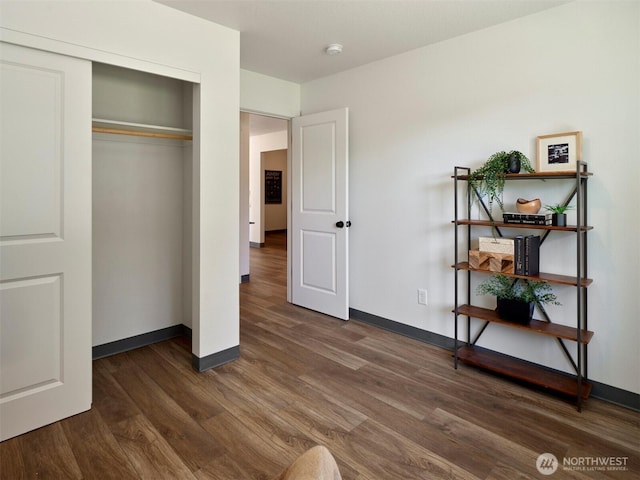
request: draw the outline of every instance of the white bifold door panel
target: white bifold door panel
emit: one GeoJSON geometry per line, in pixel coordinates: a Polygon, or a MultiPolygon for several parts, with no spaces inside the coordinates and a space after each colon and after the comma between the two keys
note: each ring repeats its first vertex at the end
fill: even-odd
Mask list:
{"type": "Polygon", "coordinates": [[[91,405],[91,124],[91,62],[6,44],[0,42],[0,440],[4,440],[89,409],[91,405]]]}
{"type": "Polygon", "coordinates": [[[292,126],[292,149],[291,250],[291,303],[346,320],[349,318],[348,238],[350,224],[348,214],[348,109],[337,110],[293,118],[292,126]]]}

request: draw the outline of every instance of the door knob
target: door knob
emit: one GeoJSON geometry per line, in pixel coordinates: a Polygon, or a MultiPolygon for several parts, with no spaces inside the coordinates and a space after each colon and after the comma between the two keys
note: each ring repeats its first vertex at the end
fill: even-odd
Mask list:
{"type": "Polygon", "coordinates": [[[338,228],[343,228],[345,224],[344,223],[343,221],[339,221],[334,225],[338,228]]]}

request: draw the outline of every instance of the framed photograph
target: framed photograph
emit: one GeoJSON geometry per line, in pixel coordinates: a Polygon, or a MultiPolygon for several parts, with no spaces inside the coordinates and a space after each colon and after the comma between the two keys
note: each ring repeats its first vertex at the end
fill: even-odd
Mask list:
{"type": "Polygon", "coordinates": [[[558,172],[571,171],[575,172],[577,160],[582,160],[582,132],[577,131],[562,133],[537,136],[537,159],[536,172],[558,172]]]}

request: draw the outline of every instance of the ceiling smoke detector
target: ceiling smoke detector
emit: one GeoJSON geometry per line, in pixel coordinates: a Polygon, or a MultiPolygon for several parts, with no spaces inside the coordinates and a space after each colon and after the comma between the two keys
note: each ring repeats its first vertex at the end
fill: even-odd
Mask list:
{"type": "Polygon", "coordinates": [[[343,45],[335,43],[328,45],[325,49],[325,53],[328,55],[337,55],[341,53],[343,49],[343,45]]]}

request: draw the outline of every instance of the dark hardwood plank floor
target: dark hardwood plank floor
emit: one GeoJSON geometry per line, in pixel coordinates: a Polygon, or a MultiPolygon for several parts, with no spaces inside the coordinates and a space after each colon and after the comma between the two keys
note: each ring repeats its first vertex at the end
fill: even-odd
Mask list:
{"type": "Polygon", "coordinates": [[[191,369],[189,341],[180,338],[95,361],[93,410],[0,443],[0,478],[5,479],[36,478],[69,479],[272,479],[304,451],[317,444],[326,445],[335,456],[345,480],[408,479],[477,479],[504,480],[544,478],[536,469],[536,457],[545,452],[553,453],[561,462],[564,457],[625,457],[625,471],[558,469],[550,478],[640,479],[640,413],[590,398],[580,414],[571,402],[502,379],[464,365],[454,371],[450,352],[355,321],[343,322],[286,303],[286,248],[284,234],[268,235],[265,249],[252,249],[251,283],[241,285],[241,359],[200,375],[191,369]]]}

